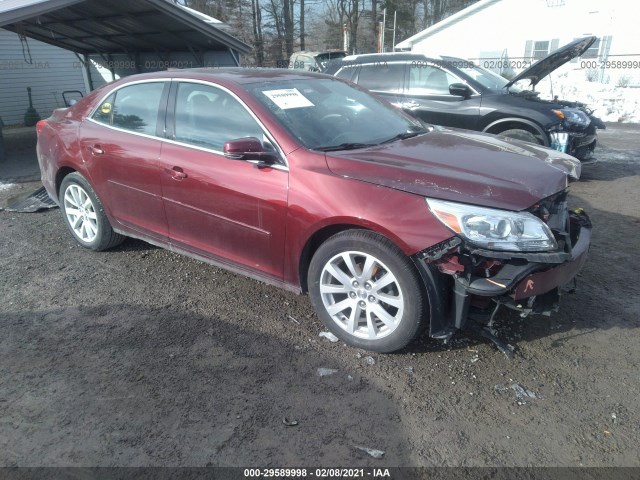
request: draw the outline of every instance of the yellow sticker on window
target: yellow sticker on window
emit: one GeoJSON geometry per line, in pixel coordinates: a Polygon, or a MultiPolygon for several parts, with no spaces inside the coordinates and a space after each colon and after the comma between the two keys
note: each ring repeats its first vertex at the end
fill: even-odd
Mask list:
{"type": "Polygon", "coordinates": [[[103,114],[107,114],[111,113],[112,109],[112,104],[108,102],[106,102],[102,104],[101,109],[100,109],[103,114]]]}

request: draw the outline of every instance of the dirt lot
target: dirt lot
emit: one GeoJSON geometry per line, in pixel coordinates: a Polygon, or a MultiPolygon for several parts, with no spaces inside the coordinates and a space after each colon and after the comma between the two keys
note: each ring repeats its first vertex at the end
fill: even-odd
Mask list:
{"type": "Polygon", "coordinates": [[[626,127],[604,131],[597,162],[584,167],[583,180],[573,186],[573,205],[587,208],[595,225],[591,257],[580,277],[578,293],[564,296],[561,311],[554,316],[523,319],[506,312],[499,317],[499,330],[518,350],[511,361],[484,340],[461,332],[449,346],[427,339],[396,355],[372,355],[372,365],[367,353],[317,337],[322,328],[307,299],[130,239],[116,250],[97,254],[78,247],[67,231],[58,209],[32,214],[0,213],[0,466],[163,466],[442,466],[640,466],[640,300],[638,284],[640,280],[640,128],[626,127]],[[510,385],[518,383],[538,396],[519,401],[510,385]],[[384,450],[384,459],[372,458],[355,446],[384,450]],[[333,375],[320,377],[317,368],[337,369],[333,375]],[[283,418],[298,421],[298,426],[285,426],[283,418]]]}

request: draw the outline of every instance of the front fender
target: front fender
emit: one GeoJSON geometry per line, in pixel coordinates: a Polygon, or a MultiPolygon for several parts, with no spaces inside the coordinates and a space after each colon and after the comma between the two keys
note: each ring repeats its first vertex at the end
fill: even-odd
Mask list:
{"type": "Polygon", "coordinates": [[[486,133],[495,133],[503,125],[509,128],[504,128],[504,130],[514,128],[512,124],[521,124],[530,128],[536,131],[538,135],[544,140],[544,146],[550,146],[549,136],[538,124],[530,120],[518,117],[508,117],[497,120],[496,120],[484,127],[483,132],[486,133]]]}
{"type": "Polygon", "coordinates": [[[307,246],[317,233],[327,229],[366,228],[386,237],[400,248],[406,256],[410,256],[425,248],[451,237],[451,232],[431,214],[422,196],[334,174],[327,169],[324,159],[307,153],[290,161],[295,167],[290,170],[289,207],[284,272],[286,282],[296,286],[300,285],[300,264],[307,246]]]}

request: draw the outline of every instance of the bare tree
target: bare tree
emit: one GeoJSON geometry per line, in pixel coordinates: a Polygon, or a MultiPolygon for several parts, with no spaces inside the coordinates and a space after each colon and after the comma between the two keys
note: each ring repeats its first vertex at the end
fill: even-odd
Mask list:
{"type": "Polygon", "coordinates": [[[479,0],[422,0],[424,17],[423,20],[423,28],[426,28],[463,9],[478,1],[479,0]]]}
{"type": "Polygon", "coordinates": [[[283,58],[284,36],[284,30],[282,18],[282,9],[279,0],[269,0],[269,2],[265,7],[265,11],[267,14],[271,21],[265,24],[265,27],[273,32],[270,51],[270,56],[275,56],[275,60],[280,60],[283,58]]]}
{"type": "Polygon", "coordinates": [[[305,51],[305,0],[300,0],[300,12],[299,16],[300,32],[300,49],[305,51]]]}
{"type": "Polygon", "coordinates": [[[185,0],[183,3],[187,6],[193,9],[206,14],[227,23],[228,19],[226,13],[225,0],[185,0]]]}
{"type": "Polygon", "coordinates": [[[372,20],[374,45],[373,46],[375,52],[377,52],[378,47],[379,29],[379,24],[377,16],[377,0],[371,0],[371,12],[372,20]]]}
{"type": "Polygon", "coordinates": [[[260,0],[251,0],[252,4],[252,20],[253,42],[256,63],[259,67],[264,65],[264,39],[262,31],[262,14],[260,4],[260,0]]]}
{"type": "Polygon", "coordinates": [[[364,0],[338,0],[336,3],[338,10],[339,17],[346,26],[349,33],[349,40],[350,48],[352,51],[356,48],[357,42],[357,37],[358,25],[362,11],[364,10],[364,0]]]}
{"type": "Polygon", "coordinates": [[[286,59],[290,58],[293,53],[294,33],[294,0],[282,0],[282,5],[284,32],[285,39],[286,59]]]}
{"type": "MultiPolygon", "coordinates": [[[[387,9],[387,29],[391,28],[389,21],[395,14],[397,19],[395,35],[397,42],[409,37],[422,30],[436,23],[478,1],[479,0],[383,0],[381,6],[387,9]]],[[[390,36],[385,36],[385,43],[387,48],[393,48],[390,36]]]]}
{"type": "MultiPolygon", "coordinates": [[[[379,31],[380,11],[387,8],[387,27],[395,11],[397,17],[396,41],[400,41],[462,9],[479,0],[370,0],[365,0],[176,0],[183,4],[221,20],[229,26],[233,35],[253,46],[253,61],[258,66],[272,65],[277,61],[290,58],[296,46],[295,41],[299,37],[299,49],[308,49],[311,43],[313,49],[341,48],[343,43],[343,26],[349,30],[350,51],[365,52],[377,51],[379,31]],[[247,12],[251,12],[251,21],[247,17],[247,12]],[[313,16],[308,16],[308,12],[313,12],[313,16]]],[[[391,42],[391,35],[387,35],[387,49],[391,42]]]]}

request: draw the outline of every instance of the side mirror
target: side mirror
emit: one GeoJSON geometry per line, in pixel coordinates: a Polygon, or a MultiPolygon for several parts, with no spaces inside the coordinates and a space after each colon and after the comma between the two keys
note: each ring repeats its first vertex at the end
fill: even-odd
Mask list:
{"type": "Polygon", "coordinates": [[[457,96],[461,96],[468,99],[471,95],[471,90],[469,86],[465,84],[461,83],[453,83],[449,85],[449,94],[457,96]]]}
{"type": "Polygon", "coordinates": [[[245,137],[224,142],[223,153],[226,158],[238,160],[259,160],[257,167],[262,168],[271,165],[277,161],[277,154],[274,152],[265,151],[262,143],[257,137],[245,137]]]}

